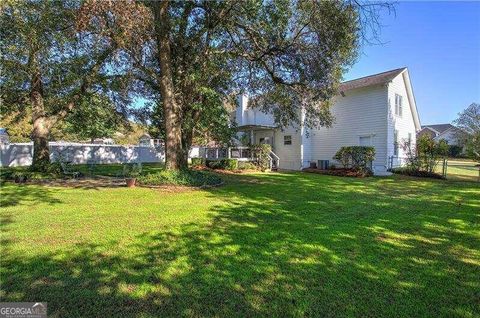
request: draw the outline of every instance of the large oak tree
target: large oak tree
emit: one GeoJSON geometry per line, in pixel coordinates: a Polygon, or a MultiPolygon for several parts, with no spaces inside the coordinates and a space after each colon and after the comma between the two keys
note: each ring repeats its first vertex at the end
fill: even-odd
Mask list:
{"type": "Polygon", "coordinates": [[[63,122],[66,116],[83,100],[89,97],[94,90],[98,90],[108,82],[106,65],[117,48],[111,38],[98,39],[94,35],[77,31],[76,20],[80,5],[79,1],[26,1],[6,1],[1,4],[0,36],[1,40],[0,47],[2,54],[0,62],[2,70],[0,78],[2,113],[13,112],[31,114],[33,126],[31,134],[34,145],[32,170],[46,170],[50,161],[49,156],[48,140],[53,127],[63,122]]]}
{"type": "Polygon", "coordinates": [[[212,99],[216,99],[216,104],[223,102],[233,93],[248,92],[253,98],[251,103],[273,114],[277,123],[282,126],[301,122],[308,126],[328,126],[333,122],[328,107],[328,100],[335,94],[337,85],[346,66],[350,65],[355,58],[360,38],[368,27],[375,27],[378,21],[377,3],[362,4],[358,1],[289,1],[285,0],[269,1],[250,0],[246,1],[151,1],[140,2],[126,1],[118,2],[87,0],[83,6],[83,26],[90,31],[108,36],[105,26],[115,30],[121,29],[124,34],[137,33],[134,41],[123,45],[126,63],[124,67],[132,77],[135,90],[158,100],[162,105],[166,144],[166,164],[169,169],[184,169],[195,126],[211,108],[212,99]]]}

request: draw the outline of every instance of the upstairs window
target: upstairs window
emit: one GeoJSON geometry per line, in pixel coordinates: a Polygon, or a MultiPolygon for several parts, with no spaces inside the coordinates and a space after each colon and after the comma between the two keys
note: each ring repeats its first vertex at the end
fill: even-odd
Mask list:
{"type": "Polygon", "coordinates": [[[292,143],[292,136],[290,135],[285,135],[284,138],[284,145],[291,145],[292,143]]]}
{"type": "Polygon", "coordinates": [[[396,115],[401,117],[403,112],[402,96],[397,94],[395,94],[395,115],[396,115]]]}

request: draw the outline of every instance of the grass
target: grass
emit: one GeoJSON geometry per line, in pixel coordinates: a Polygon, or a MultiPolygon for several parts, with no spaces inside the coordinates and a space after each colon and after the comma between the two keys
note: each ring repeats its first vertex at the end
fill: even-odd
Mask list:
{"type": "Polygon", "coordinates": [[[479,167],[474,166],[480,163],[471,160],[465,159],[448,159],[447,175],[447,179],[455,180],[474,181],[480,181],[479,171],[479,167]]]}
{"type": "Polygon", "coordinates": [[[356,179],[300,173],[273,173],[227,176],[225,187],[172,192],[143,188],[114,188],[82,189],[6,184],[1,187],[1,301],[48,301],[49,317],[138,317],[199,316],[212,317],[235,316],[398,317],[480,317],[480,187],[475,183],[431,180],[402,177],[356,179]]]}

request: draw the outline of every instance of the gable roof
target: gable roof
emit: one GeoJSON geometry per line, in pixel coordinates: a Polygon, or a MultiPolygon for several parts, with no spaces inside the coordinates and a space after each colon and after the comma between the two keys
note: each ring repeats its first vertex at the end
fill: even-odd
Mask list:
{"type": "Polygon", "coordinates": [[[392,80],[406,69],[406,67],[396,69],[392,70],[356,79],[340,83],[339,90],[341,91],[345,91],[353,89],[383,84],[390,82],[392,80]]]}
{"type": "Polygon", "coordinates": [[[449,124],[435,124],[433,125],[424,125],[423,124],[422,129],[427,128],[436,132],[440,134],[441,134],[448,130],[452,128],[456,128],[453,125],[449,124]]]}

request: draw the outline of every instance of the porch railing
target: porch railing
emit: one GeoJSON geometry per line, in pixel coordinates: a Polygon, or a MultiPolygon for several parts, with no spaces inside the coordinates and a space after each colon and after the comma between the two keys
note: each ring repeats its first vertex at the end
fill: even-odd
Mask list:
{"type": "MultiPolygon", "coordinates": [[[[240,161],[255,161],[257,158],[254,151],[248,147],[243,147],[230,147],[226,148],[216,147],[206,147],[199,153],[203,158],[212,160],[227,159],[237,159],[240,161]]],[[[269,156],[270,157],[269,164],[271,169],[278,168],[280,159],[273,151],[270,151],[269,156]]]]}

